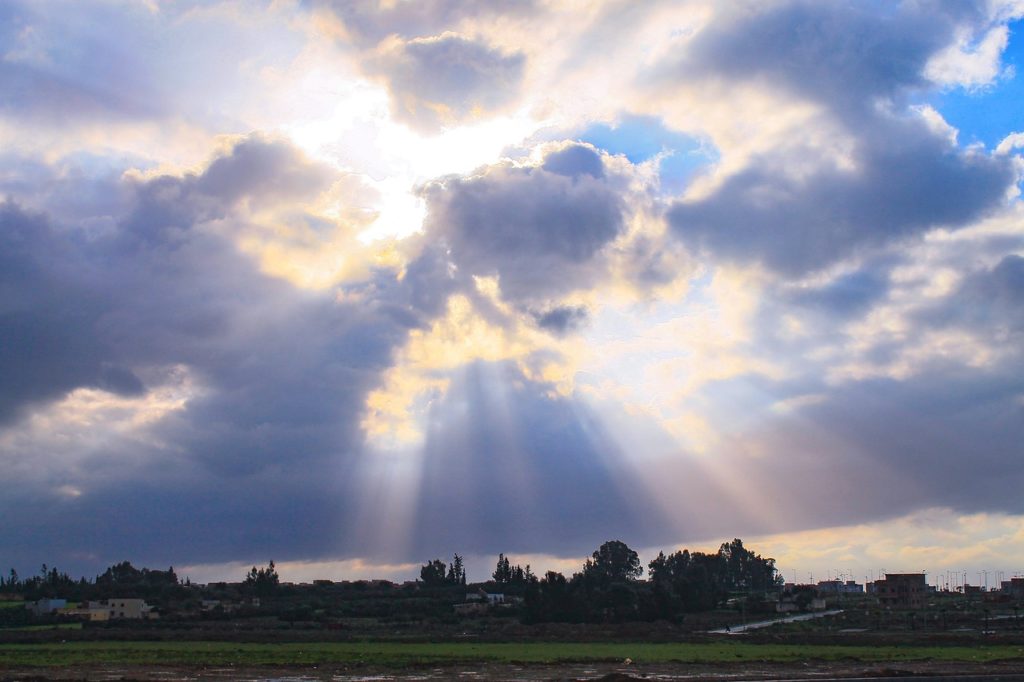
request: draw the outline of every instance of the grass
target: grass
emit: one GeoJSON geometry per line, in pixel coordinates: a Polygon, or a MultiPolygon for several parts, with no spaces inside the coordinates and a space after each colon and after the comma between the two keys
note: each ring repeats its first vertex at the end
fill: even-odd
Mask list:
{"type": "Polygon", "coordinates": [[[25,608],[25,601],[14,601],[2,600],[0,603],[0,609],[25,608]]]}
{"type": "MultiPolygon", "coordinates": [[[[71,623],[63,623],[40,625],[20,626],[0,629],[6,632],[31,631],[59,630],[78,630],[82,629],[82,623],[77,622],[71,623]]],[[[0,655],[0,661],[2,661],[2,655],[0,655]]]]}
{"type": "Polygon", "coordinates": [[[304,666],[326,664],[367,665],[387,668],[474,663],[508,663],[541,664],[579,662],[621,661],[628,657],[637,663],[799,662],[812,660],[826,662],[888,662],[929,661],[981,663],[1009,659],[1024,660],[1024,648],[1009,645],[969,647],[928,646],[888,647],[824,645],[789,645],[737,643],[680,643],[658,644],[600,643],[402,643],[395,642],[297,643],[274,644],[218,642],[71,642],[59,644],[0,644],[0,667],[62,667],[103,664],[151,666],[156,665],[179,665],[304,666]]]}

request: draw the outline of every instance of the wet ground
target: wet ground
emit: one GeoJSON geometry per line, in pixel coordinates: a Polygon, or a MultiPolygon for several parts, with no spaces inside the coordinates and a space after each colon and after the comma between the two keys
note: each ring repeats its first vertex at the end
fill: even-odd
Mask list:
{"type": "Polygon", "coordinates": [[[309,682],[433,682],[441,680],[457,680],[462,682],[555,681],[595,680],[601,682],[700,680],[731,682],[762,680],[855,680],[900,677],[940,678],[945,682],[1024,682],[1024,666],[1021,662],[982,664],[919,663],[892,665],[837,664],[833,663],[708,665],[704,664],[681,664],[635,665],[623,662],[618,664],[494,665],[396,670],[353,669],[337,666],[299,668],[189,667],[174,666],[154,668],[123,666],[105,666],[50,669],[19,669],[0,670],[0,679],[4,682],[31,682],[39,680],[86,680],[94,682],[141,680],[152,682],[236,681],[309,682]]]}

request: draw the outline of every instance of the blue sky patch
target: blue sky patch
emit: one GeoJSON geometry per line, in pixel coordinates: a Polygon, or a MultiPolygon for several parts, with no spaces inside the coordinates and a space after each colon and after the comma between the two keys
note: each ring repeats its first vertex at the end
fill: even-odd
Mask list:
{"type": "Polygon", "coordinates": [[[706,141],[668,129],[659,118],[652,116],[626,116],[614,125],[603,123],[594,124],[582,131],[579,136],[580,140],[591,144],[612,154],[622,154],[632,163],[641,163],[663,152],[671,152],[661,160],[659,165],[662,188],[673,194],[682,190],[696,171],[718,160],[718,151],[706,141]]]}
{"type": "Polygon", "coordinates": [[[1001,77],[991,86],[975,91],[971,91],[960,88],[937,94],[929,101],[949,123],[960,131],[959,142],[965,146],[980,142],[991,151],[1009,134],[1024,131],[1024,21],[1016,21],[1009,24],[1010,35],[1007,47],[1002,56],[1002,69],[1012,68],[1009,77],[1001,77]]]}

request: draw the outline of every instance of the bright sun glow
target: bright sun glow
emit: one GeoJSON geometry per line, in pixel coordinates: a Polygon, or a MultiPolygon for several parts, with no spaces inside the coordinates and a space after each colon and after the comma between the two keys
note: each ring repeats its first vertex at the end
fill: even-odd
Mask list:
{"type": "Polygon", "coordinates": [[[296,112],[296,119],[281,126],[282,131],[310,156],[345,170],[364,173],[368,185],[379,193],[378,202],[366,208],[377,213],[377,218],[359,237],[364,241],[393,237],[400,238],[418,231],[425,216],[425,206],[416,193],[417,186],[430,179],[452,174],[465,174],[501,158],[504,151],[551,122],[534,119],[524,110],[511,115],[444,130],[434,135],[423,135],[392,119],[386,91],[382,86],[366,81],[339,83],[322,74],[320,78],[307,78],[295,97],[302,97],[306,91],[317,92],[327,89],[343,92],[343,100],[326,116],[296,112]]]}

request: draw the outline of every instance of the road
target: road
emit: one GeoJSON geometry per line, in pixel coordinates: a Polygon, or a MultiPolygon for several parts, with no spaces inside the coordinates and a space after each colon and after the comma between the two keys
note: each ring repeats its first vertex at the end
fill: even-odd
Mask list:
{"type": "Polygon", "coordinates": [[[711,634],[726,634],[728,635],[741,634],[749,630],[764,628],[780,623],[797,622],[843,613],[841,609],[835,609],[826,611],[816,612],[783,617],[771,620],[762,621],[729,627],[710,631],[711,634]]]}

